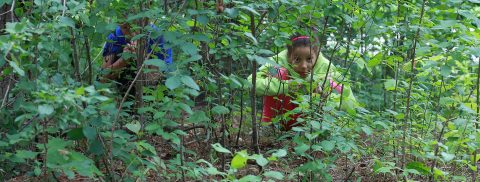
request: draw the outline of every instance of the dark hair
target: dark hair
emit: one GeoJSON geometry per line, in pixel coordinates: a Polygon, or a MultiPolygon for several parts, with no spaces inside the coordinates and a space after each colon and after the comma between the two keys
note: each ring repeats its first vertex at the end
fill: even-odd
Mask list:
{"type": "Polygon", "coordinates": [[[314,45],[317,41],[317,39],[314,40],[316,41],[312,43],[309,36],[297,34],[295,34],[290,37],[291,44],[288,44],[287,47],[287,55],[290,56],[294,49],[300,47],[310,47],[311,45],[312,51],[318,51],[318,46],[314,45]]]}

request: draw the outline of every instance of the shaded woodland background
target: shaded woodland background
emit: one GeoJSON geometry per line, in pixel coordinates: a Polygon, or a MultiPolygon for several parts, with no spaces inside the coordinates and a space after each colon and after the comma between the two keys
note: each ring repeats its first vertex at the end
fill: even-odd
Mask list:
{"type": "Polygon", "coordinates": [[[267,1],[150,0],[146,1],[90,0],[0,0],[0,179],[14,181],[64,181],[68,180],[89,181],[304,181],[477,181],[480,138],[478,127],[479,110],[480,0],[446,0],[428,1],[380,0],[376,1],[356,0],[305,1],[289,0],[267,1]],[[259,123],[261,117],[262,97],[256,97],[247,77],[272,56],[285,49],[291,34],[296,32],[319,37],[322,53],[344,74],[343,84],[350,85],[361,106],[354,112],[347,113],[328,103],[338,103],[340,98],[332,94],[327,102],[304,92],[297,101],[304,115],[303,125],[288,132],[281,132],[277,122],[273,126],[259,123]],[[154,82],[145,76],[149,66],[166,67],[161,61],[147,58],[144,48],[137,48],[135,56],[138,76],[131,88],[143,91],[130,98],[118,94],[113,83],[102,83],[98,81],[105,72],[100,67],[102,60],[101,50],[108,34],[120,23],[130,21],[140,34],[133,39],[145,41],[148,24],[153,23],[162,30],[151,36],[165,36],[166,46],[174,50],[174,69],[154,82]],[[309,27],[316,27],[319,32],[312,32],[309,27]]]}

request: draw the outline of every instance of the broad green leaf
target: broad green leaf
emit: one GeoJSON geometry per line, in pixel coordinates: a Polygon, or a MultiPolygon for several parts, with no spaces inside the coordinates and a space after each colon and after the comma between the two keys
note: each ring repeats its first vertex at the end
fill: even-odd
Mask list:
{"type": "Polygon", "coordinates": [[[368,126],[363,126],[361,129],[363,130],[365,134],[369,135],[373,135],[371,134],[373,133],[370,127],[368,126]]]}
{"type": "Polygon", "coordinates": [[[138,132],[139,132],[141,128],[141,124],[137,121],[134,123],[130,123],[125,125],[125,127],[136,134],[138,134],[138,132]]]}
{"type": "Polygon", "coordinates": [[[145,61],[144,64],[146,65],[150,65],[158,67],[160,70],[164,70],[165,69],[167,65],[166,65],[165,61],[164,61],[160,59],[149,59],[145,61]]]}
{"type": "Polygon", "coordinates": [[[257,39],[250,33],[252,32],[245,32],[244,35],[248,37],[249,39],[250,37],[250,39],[254,45],[257,45],[258,43],[257,39]]]}
{"type": "Polygon", "coordinates": [[[166,81],[165,85],[171,90],[173,90],[177,88],[181,85],[181,80],[179,76],[173,76],[169,77],[166,81]]]}
{"type": "Polygon", "coordinates": [[[273,178],[278,180],[282,180],[284,177],[285,176],[281,173],[277,171],[267,171],[269,172],[265,172],[263,175],[266,177],[273,178]]]}
{"type": "Polygon", "coordinates": [[[267,159],[262,156],[264,155],[255,154],[251,157],[256,160],[257,164],[263,167],[264,166],[267,164],[268,164],[268,160],[267,159]]]}
{"type": "Polygon", "coordinates": [[[75,22],[69,17],[62,16],[59,18],[59,22],[61,26],[67,26],[73,28],[75,28],[75,22]]]}
{"type": "Polygon", "coordinates": [[[84,127],[82,131],[83,131],[83,135],[88,139],[90,140],[94,140],[95,139],[97,135],[97,131],[95,130],[96,129],[88,126],[87,126],[85,127],[84,127]]]}
{"type": "Polygon", "coordinates": [[[304,143],[302,143],[298,145],[294,148],[296,153],[300,155],[306,154],[305,153],[309,148],[309,146],[304,143]]]}
{"type": "Polygon", "coordinates": [[[441,177],[443,178],[445,176],[445,172],[437,168],[435,168],[434,171],[434,175],[435,179],[439,179],[437,178],[441,177]]]}
{"type": "Polygon", "coordinates": [[[325,140],[321,142],[320,141],[320,146],[322,146],[323,150],[327,152],[328,152],[334,149],[335,145],[335,141],[325,140]]]}
{"type": "Polygon", "coordinates": [[[85,138],[85,136],[82,131],[84,129],[82,128],[74,128],[67,132],[67,137],[71,140],[79,140],[85,138]]]}
{"type": "Polygon", "coordinates": [[[135,41],[142,38],[143,37],[145,37],[145,34],[139,34],[135,35],[135,36],[131,38],[131,41],[135,41]]]}
{"type": "Polygon", "coordinates": [[[88,151],[93,154],[97,155],[101,155],[105,153],[104,152],[105,150],[103,145],[101,141],[97,139],[96,139],[91,142],[89,142],[89,149],[88,151]]]}
{"type": "Polygon", "coordinates": [[[455,100],[453,98],[449,97],[441,97],[440,100],[440,104],[444,106],[451,106],[454,102],[455,104],[455,100]]]}
{"type": "Polygon", "coordinates": [[[80,87],[76,89],[75,90],[75,94],[78,95],[84,95],[85,93],[85,87],[81,86],[83,87],[80,87]]]}
{"type": "Polygon", "coordinates": [[[390,170],[395,169],[392,167],[382,167],[380,168],[374,172],[377,173],[388,173],[392,174],[394,173],[390,170]]]}
{"type": "Polygon", "coordinates": [[[229,113],[229,109],[223,106],[222,106],[216,105],[218,106],[213,107],[212,110],[213,113],[218,115],[227,114],[229,113]]]}
{"type": "Polygon", "coordinates": [[[259,182],[261,181],[261,177],[252,175],[249,175],[245,176],[239,179],[238,182],[259,182]]]}
{"type": "Polygon", "coordinates": [[[475,159],[474,160],[474,156],[473,154],[470,158],[470,160],[472,163],[477,162],[480,160],[480,154],[477,154],[475,159]]]}
{"type": "Polygon", "coordinates": [[[248,155],[246,150],[242,150],[242,151],[236,153],[236,154],[233,158],[231,162],[231,164],[232,168],[236,169],[240,169],[246,166],[246,164],[248,159],[248,155]]]}
{"type": "Polygon", "coordinates": [[[477,166],[475,165],[468,164],[468,165],[471,170],[476,172],[477,170],[477,166]]]}
{"type": "Polygon", "coordinates": [[[238,16],[239,14],[239,13],[238,9],[234,8],[227,8],[223,11],[231,18],[234,18],[238,16]]]}
{"type": "Polygon", "coordinates": [[[455,158],[455,155],[454,154],[450,154],[445,152],[441,152],[441,155],[444,161],[447,162],[448,162],[455,158]]]}
{"type": "Polygon", "coordinates": [[[441,75],[444,77],[448,77],[450,74],[452,69],[451,66],[443,65],[441,68],[441,75]]]}
{"type": "Polygon", "coordinates": [[[211,145],[217,152],[226,153],[230,153],[232,152],[220,145],[222,144],[219,143],[214,143],[216,144],[211,144],[211,145]]]}
{"type": "Polygon", "coordinates": [[[383,56],[382,52],[377,53],[373,58],[372,57],[368,63],[368,67],[372,68],[380,64],[382,60],[382,56],[383,56]]]}
{"type": "Polygon", "coordinates": [[[287,155],[287,151],[284,149],[280,149],[278,150],[274,153],[271,155],[279,158],[284,157],[287,155]]]}
{"type": "Polygon", "coordinates": [[[196,82],[189,76],[182,76],[181,80],[183,84],[184,83],[187,86],[196,90],[200,90],[200,89],[196,82]]]}
{"type": "Polygon", "coordinates": [[[188,121],[194,123],[199,123],[203,122],[210,121],[210,118],[205,115],[207,114],[203,111],[196,111],[192,114],[191,114],[187,120],[188,121]]]}
{"type": "Polygon", "coordinates": [[[421,174],[425,175],[430,174],[430,170],[429,167],[427,167],[424,163],[418,162],[411,162],[406,165],[407,170],[408,169],[414,169],[421,173],[421,174]]]}
{"type": "Polygon", "coordinates": [[[13,62],[15,61],[10,61],[7,63],[11,65],[10,66],[14,69],[13,70],[19,74],[21,76],[25,76],[25,71],[23,71],[23,69],[18,66],[17,63],[13,62]]]}
{"type": "Polygon", "coordinates": [[[194,44],[187,42],[182,45],[181,46],[182,51],[183,51],[188,54],[192,56],[194,56],[198,54],[198,52],[197,48],[194,44]]]}
{"type": "Polygon", "coordinates": [[[254,14],[254,15],[258,15],[256,16],[260,15],[257,11],[252,8],[248,6],[241,6],[238,8],[246,10],[254,14]]]}
{"type": "Polygon", "coordinates": [[[50,105],[46,105],[46,104],[44,105],[39,105],[38,108],[38,113],[41,115],[49,115],[53,113],[54,112],[54,108],[50,105]]]}
{"type": "Polygon", "coordinates": [[[395,90],[396,80],[394,79],[387,79],[384,83],[385,88],[388,92],[389,91],[395,90]]]}
{"type": "Polygon", "coordinates": [[[17,150],[16,153],[16,157],[18,157],[24,159],[34,159],[38,154],[38,152],[36,152],[25,150],[17,150]]]}

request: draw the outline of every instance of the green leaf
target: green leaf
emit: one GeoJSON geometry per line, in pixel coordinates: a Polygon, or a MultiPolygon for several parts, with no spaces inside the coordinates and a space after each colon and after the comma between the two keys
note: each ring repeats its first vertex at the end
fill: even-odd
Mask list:
{"type": "Polygon", "coordinates": [[[197,123],[205,122],[210,121],[210,118],[205,115],[207,114],[203,111],[196,111],[192,114],[191,114],[187,120],[188,122],[197,123]]]}
{"type": "Polygon", "coordinates": [[[382,52],[377,53],[370,61],[369,61],[367,66],[371,68],[372,68],[380,64],[382,60],[382,56],[383,56],[382,52]]]}
{"type": "Polygon", "coordinates": [[[206,25],[208,22],[208,17],[204,15],[200,15],[202,16],[198,16],[197,21],[199,23],[203,25],[206,25]]]}
{"type": "Polygon", "coordinates": [[[391,167],[380,167],[379,169],[374,172],[377,173],[388,173],[393,174],[393,172],[391,170],[395,168],[391,167]]]}
{"type": "Polygon", "coordinates": [[[445,176],[445,172],[437,168],[435,168],[434,171],[434,178],[437,179],[440,177],[444,177],[445,176]]]}
{"type": "Polygon", "coordinates": [[[248,155],[246,150],[242,150],[242,151],[236,153],[236,154],[233,158],[231,162],[231,164],[232,168],[236,169],[240,169],[245,167],[248,159],[248,155]]]}
{"type": "Polygon", "coordinates": [[[443,65],[441,68],[441,75],[445,77],[448,77],[450,75],[452,68],[451,66],[443,65]]]}
{"type": "MultiPolygon", "coordinates": [[[[65,149],[65,147],[69,146],[73,143],[70,141],[66,141],[62,139],[58,138],[49,138],[48,142],[47,147],[49,151],[57,151],[61,149],[65,149]]],[[[44,148],[44,144],[39,144],[41,143],[37,144],[37,148],[41,149],[42,151],[44,148]]]]}
{"type": "Polygon", "coordinates": [[[82,128],[74,128],[67,132],[67,137],[71,140],[79,140],[85,138],[85,136],[82,131],[84,129],[82,128]]]}
{"type": "Polygon", "coordinates": [[[240,181],[237,182],[259,182],[261,181],[261,177],[252,175],[248,175],[246,176],[245,176],[238,180],[240,181]]]}
{"type": "Polygon", "coordinates": [[[135,36],[131,38],[131,41],[135,41],[142,38],[143,37],[145,37],[145,34],[139,34],[135,35],[135,36]]]}
{"type": "Polygon", "coordinates": [[[373,132],[372,131],[370,127],[368,126],[363,126],[361,129],[366,133],[364,134],[371,135],[372,135],[373,132]]]}
{"type": "Polygon", "coordinates": [[[54,108],[50,105],[39,105],[38,108],[38,113],[41,115],[49,115],[53,113],[54,112],[54,108]]]}
{"type": "Polygon", "coordinates": [[[96,138],[97,132],[95,129],[96,128],[94,128],[87,126],[83,128],[83,135],[89,140],[94,140],[96,138]]]}
{"type": "Polygon", "coordinates": [[[454,159],[455,157],[455,155],[454,154],[444,153],[446,152],[441,152],[441,155],[444,161],[447,162],[448,162],[454,159]]]}
{"type": "Polygon", "coordinates": [[[196,90],[200,90],[199,86],[196,83],[190,76],[182,76],[181,80],[183,84],[184,83],[187,86],[191,88],[196,90]]]}
{"type": "Polygon", "coordinates": [[[253,34],[249,32],[245,32],[244,35],[248,37],[249,39],[250,37],[250,39],[254,45],[257,45],[258,43],[257,39],[252,35],[253,34]]]}
{"type": "Polygon", "coordinates": [[[73,28],[75,28],[75,22],[69,17],[62,16],[59,18],[59,22],[61,26],[67,26],[73,28]]]}
{"type": "Polygon", "coordinates": [[[223,147],[218,143],[214,143],[216,144],[211,144],[211,145],[217,152],[226,153],[230,153],[232,152],[227,149],[223,147]]]}
{"type": "Polygon", "coordinates": [[[197,47],[193,44],[188,42],[185,42],[181,47],[182,51],[183,51],[188,54],[192,56],[197,55],[198,53],[197,47]]]}
{"type": "Polygon", "coordinates": [[[136,134],[138,134],[138,132],[139,132],[141,128],[141,124],[137,121],[134,123],[130,123],[125,125],[126,129],[127,127],[128,129],[136,134]]]}
{"type": "Polygon", "coordinates": [[[441,97],[440,100],[440,104],[444,106],[451,106],[454,102],[455,104],[455,99],[454,99],[450,97],[441,97]]]}
{"type": "Polygon", "coordinates": [[[306,145],[305,143],[301,143],[297,145],[294,149],[297,154],[302,155],[309,149],[309,145],[306,145]]]}
{"type": "Polygon", "coordinates": [[[85,87],[81,86],[83,87],[80,87],[76,89],[75,90],[75,94],[78,95],[84,95],[85,93],[85,87]]]}
{"type": "Polygon", "coordinates": [[[8,61],[9,65],[13,68],[15,72],[19,74],[21,76],[25,76],[25,74],[24,70],[19,67],[16,63],[17,62],[12,61],[8,61]]]}
{"type": "Polygon", "coordinates": [[[421,173],[421,174],[425,175],[430,174],[430,170],[424,163],[418,162],[411,162],[406,165],[407,170],[408,169],[414,169],[421,173]]]}
{"type": "Polygon", "coordinates": [[[321,142],[320,141],[320,146],[323,146],[321,147],[325,150],[324,151],[328,152],[334,149],[335,145],[335,141],[325,140],[321,142]]]}
{"type": "Polygon", "coordinates": [[[174,76],[170,77],[166,80],[165,85],[171,90],[172,90],[179,87],[181,84],[181,78],[178,76],[174,76]]]}
{"type": "Polygon", "coordinates": [[[226,8],[224,11],[229,17],[234,18],[238,16],[239,14],[239,13],[238,9],[234,8],[226,8]]]}
{"type": "Polygon", "coordinates": [[[34,152],[25,150],[17,150],[16,153],[16,157],[18,157],[24,159],[34,159],[38,154],[38,152],[34,152]]]}
{"type": "Polygon", "coordinates": [[[150,65],[158,67],[160,70],[164,70],[167,66],[165,62],[166,61],[164,61],[160,59],[149,59],[145,61],[144,64],[146,65],[150,65]]]}
{"type": "Polygon", "coordinates": [[[246,10],[254,14],[255,15],[260,15],[257,11],[252,8],[248,6],[242,6],[238,8],[245,10],[246,10]]]}
{"type": "Polygon", "coordinates": [[[89,143],[89,152],[96,155],[100,155],[104,154],[104,150],[105,151],[103,146],[100,140],[96,139],[94,140],[93,141],[89,143]]]}
{"type": "Polygon", "coordinates": [[[213,107],[212,110],[213,113],[218,115],[227,114],[229,113],[229,109],[223,106],[222,106],[216,105],[218,106],[213,107]]]}
{"type": "Polygon", "coordinates": [[[385,88],[387,91],[391,91],[395,89],[396,81],[395,79],[387,79],[384,83],[385,88]]]}
{"type": "Polygon", "coordinates": [[[478,162],[480,159],[480,154],[477,154],[475,159],[474,160],[474,156],[473,154],[470,158],[470,161],[473,163],[478,162]]]}
{"type": "Polygon", "coordinates": [[[267,164],[268,164],[268,160],[267,159],[262,156],[264,155],[255,154],[251,157],[256,160],[257,164],[263,167],[264,166],[267,164]]]}
{"type": "Polygon", "coordinates": [[[39,167],[35,166],[34,172],[35,176],[39,176],[41,173],[41,169],[39,167]]]}
{"type": "Polygon", "coordinates": [[[284,177],[285,176],[281,173],[277,171],[269,171],[267,172],[266,172],[263,174],[265,177],[277,179],[278,180],[282,180],[284,177]]]}
{"type": "Polygon", "coordinates": [[[279,158],[284,157],[287,155],[287,151],[284,149],[281,149],[277,150],[274,154],[273,152],[272,156],[277,157],[279,158]]]}

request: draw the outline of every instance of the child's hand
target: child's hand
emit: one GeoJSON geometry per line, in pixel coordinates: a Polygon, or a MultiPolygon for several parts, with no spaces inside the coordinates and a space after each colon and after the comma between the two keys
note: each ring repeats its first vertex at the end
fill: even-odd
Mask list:
{"type": "Polygon", "coordinates": [[[132,42],[128,44],[124,47],[123,51],[126,52],[131,53],[135,53],[136,46],[136,42],[132,42]]]}
{"type": "Polygon", "coordinates": [[[323,92],[322,86],[319,85],[314,91],[314,93],[320,94],[324,93],[323,92]]]}

